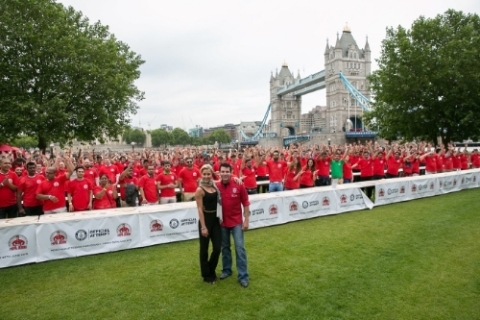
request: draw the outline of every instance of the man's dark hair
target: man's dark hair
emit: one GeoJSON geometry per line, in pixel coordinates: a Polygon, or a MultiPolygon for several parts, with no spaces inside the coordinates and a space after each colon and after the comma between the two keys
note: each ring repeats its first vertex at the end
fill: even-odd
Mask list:
{"type": "Polygon", "coordinates": [[[26,164],[27,167],[31,166],[35,166],[36,168],[36,163],[31,161],[26,164]]]}
{"type": "Polygon", "coordinates": [[[231,173],[232,171],[232,166],[231,164],[227,162],[224,162],[220,164],[220,168],[228,168],[231,173]]]}
{"type": "Polygon", "coordinates": [[[149,160],[148,159],[144,159],[143,162],[143,164],[148,163],[149,163],[149,160]]]}
{"type": "Polygon", "coordinates": [[[85,170],[84,166],[80,166],[82,165],[78,166],[75,168],[75,172],[76,171],[79,169],[85,170]]]}

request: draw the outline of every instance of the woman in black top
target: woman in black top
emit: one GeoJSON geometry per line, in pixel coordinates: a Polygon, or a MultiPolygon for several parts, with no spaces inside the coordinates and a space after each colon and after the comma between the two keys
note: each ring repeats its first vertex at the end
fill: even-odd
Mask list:
{"type": "Polygon", "coordinates": [[[217,278],[215,270],[218,264],[221,248],[221,231],[219,219],[216,214],[217,208],[217,201],[219,195],[213,179],[213,169],[209,164],[202,166],[201,171],[202,178],[199,186],[196,191],[195,196],[199,218],[200,261],[201,273],[204,281],[211,284],[215,283],[217,278]],[[209,259],[208,255],[208,249],[211,240],[213,249],[209,259]]]}

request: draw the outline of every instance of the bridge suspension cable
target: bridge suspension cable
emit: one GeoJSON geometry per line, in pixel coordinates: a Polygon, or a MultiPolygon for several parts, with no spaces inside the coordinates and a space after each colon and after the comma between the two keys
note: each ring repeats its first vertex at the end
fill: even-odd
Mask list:
{"type": "Polygon", "coordinates": [[[339,74],[340,78],[343,83],[352,97],[358,102],[363,109],[363,110],[368,112],[372,110],[371,103],[371,101],[356,89],[345,77],[341,71],[339,74]]]}
{"type": "Polygon", "coordinates": [[[271,108],[271,104],[269,104],[269,105],[262,121],[261,124],[257,130],[254,134],[254,135],[250,137],[246,135],[243,131],[244,130],[240,130],[241,135],[245,141],[253,141],[258,140],[258,138],[262,133],[262,131],[266,123],[271,108]]]}

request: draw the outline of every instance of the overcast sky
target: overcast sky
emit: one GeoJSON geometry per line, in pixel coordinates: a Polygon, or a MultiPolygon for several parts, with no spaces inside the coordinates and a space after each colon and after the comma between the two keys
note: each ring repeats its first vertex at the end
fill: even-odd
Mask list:
{"type": "MultiPolygon", "coordinates": [[[[145,92],[146,99],[139,103],[140,109],[132,118],[132,125],[155,129],[163,123],[188,130],[198,124],[206,128],[229,123],[237,124],[241,121],[260,121],[266,112],[269,102],[269,86],[270,74],[281,67],[284,60],[296,77],[298,70],[303,78],[324,69],[324,54],[327,38],[334,46],[337,34],[341,34],[347,22],[359,47],[363,49],[367,36],[371,47],[373,60],[379,57],[381,44],[387,27],[402,25],[408,29],[419,16],[434,17],[450,8],[480,15],[480,0],[444,0],[362,1],[345,0],[341,1],[299,0],[292,1],[278,0],[179,0],[173,1],[135,0],[60,0],[65,6],[71,6],[80,11],[93,22],[100,20],[120,40],[126,43],[147,62],[141,67],[142,74],[137,83],[138,88],[145,92]]],[[[316,105],[325,105],[325,89],[302,97],[302,113],[307,112],[316,105]]],[[[377,67],[373,61],[372,71],[377,67]]]]}

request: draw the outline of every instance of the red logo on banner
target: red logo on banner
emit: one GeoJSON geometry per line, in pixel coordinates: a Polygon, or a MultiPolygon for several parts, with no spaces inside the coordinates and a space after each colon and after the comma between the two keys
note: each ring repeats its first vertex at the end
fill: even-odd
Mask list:
{"type": "Polygon", "coordinates": [[[292,211],[297,211],[298,209],[298,203],[296,201],[292,201],[290,204],[289,209],[292,213],[292,211]]]}
{"type": "Polygon", "coordinates": [[[152,220],[150,224],[150,228],[151,232],[159,232],[163,230],[163,223],[159,220],[152,220]]]}
{"type": "Polygon", "coordinates": [[[379,191],[379,197],[384,197],[385,192],[383,188],[382,187],[379,191]]]}
{"type": "Polygon", "coordinates": [[[405,188],[403,185],[400,189],[400,193],[402,194],[405,193],[405,188]]]}
{"type": "Polygon", "coordinates": [[[130,225],[126,223],[121,223],[117,228],[117,236],[121,237],[126,236],[130,236],[131,234],[131,227],[130,225]]]}
{"type": "Polygon", "coordinates": [[[328,197],[324,197],[322,200],[322,206],[329,206],[330,202],[329,198],[328,197]]]}
{"type": "Polygon", "coordinates": [[[347,196],[344,194],[342,194],[340,198],[341,203],[347,203],[347,196]]]}
{"type": "Polygon", "coordinates": [[[440,179],[439,184],[441,189],[443,185],[443,183],[440,179]]]}
{"type": "Polygon", "coordinates": [[[53,233],[52,234],[50,238],[51,242],[51,245],[58,245],[65,244],[67,241],[67,237],[66,233],[61,230],[58,230],[53,233]]]}
{"type": "Polygon", "coordinates": [[[433,190],[434,188],[434,184],[432,181],[430,184],[430,189],[433,190]]]}
{"type": "Polygon", "coordinates": [[[457,182],[457,181],[455,178],[453,181],[453,185],[456,186],[457,182]]]}
{"type": "Polygon", "coordinates": [[[411,191],[414,192],[416,192],[417,188],[416,189],[416,185],[413,184],[412,187],[411,191]]]}
{"type": "Polygon", "coordinates": [[[465,180],[464,179],[462,176],[461,183],[463,185],[465,180]]]}
{"type": "Polygon", "coordinates": [[[273,206],[272,204],[269,208],[269,214],[271,215],[278,214],[278,210],[277,206],[273,204],[273,206]]]}
{"type": "Polygon", "coordinates": [[[9,245],[9,250],[20,250],[27,249],[28,242],[26,237],[20,234],[21,235],[16,235],[11,238],[10,239],[8,243],[9,245]]]}

